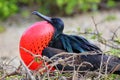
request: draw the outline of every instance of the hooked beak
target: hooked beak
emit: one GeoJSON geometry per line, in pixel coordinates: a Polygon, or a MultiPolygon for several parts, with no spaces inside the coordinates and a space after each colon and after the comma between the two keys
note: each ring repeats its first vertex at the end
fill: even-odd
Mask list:
{"type": "Polygon", "coordinates": [[[43,19],[51,23],[52,23],[51,17],[48,17],[42,14],[37,11],[33,11],[32,14],[34,14],[43,19]]]}

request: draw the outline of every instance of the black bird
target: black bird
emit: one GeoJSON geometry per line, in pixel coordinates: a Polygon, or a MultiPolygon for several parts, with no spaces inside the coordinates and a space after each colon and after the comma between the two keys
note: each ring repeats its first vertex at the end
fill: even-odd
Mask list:
{"type": "MultiPolygon", "coordinates": [[[[113,69],[112,72],[117,71],[117,72],[115,73],[120,74],[119,63],[120,65],[120,58],[111,56],[104,55],[100,52],[103,52],[96,46],[88,41],[84,38],[79,36],[71,35],[67,35],[63,33],[64,25],[63,21],[59,18],[55,18],[47,17],[43,15],[38,12],[34,11],[33,14],[35,14],[39,16],[45,20],[47,21],[44,21],[38,22],[34,24],[25,31],[22,36],[20,40],[20,46],[19,44],[20,54],[21,58],[31,71],[32,70],[37,70],[42,68],[40,67],[44,67],[43,64],[43,59],[44,58],[40,59],[42,56],[46,56],[51,59],[54,55],[60,55],[63,53],[67,53],[67,54],[60,56],[57,57],[52,60],[54,61],[58,61],[56,60],[60,58],[64,59],[67,58],[72,55],[76,55],[73,61],[71,57],[69,60],[70,63],[71,59],[75,64],[76,65],[71,66],[67,65],[63,66],[62,64],[58,64],[56,65],[60,71],[61,70],[74,70],[74,68],[77,69],[84,71],[85,70],[89,70],[91,71],[99,69],[101,62],[102,56],[103,58],[103,64],[105,64],[107,63],[108,65],[108,71],[112,71],[110,70],[113,69]],[[94,51],[90,54],[86,56],[86,54],[85,55],[79,54],[74,54],[77,53],[82,53],[82,52],[86,53],[87,51],[94,51]],[[79,66],[82,62],[88,62],[91,64],[85,64],[87,65],[79,68],[79,66]],[[111,58],[108,63],[107,62],[108,60],[110,56],[111,58]],[[91,54],[94,52],[99,53],[97,54],[91,54]],[[115,67],[119,68],[117,70],[113,70],[117,68],[115,67]],[[71,54],[68,53],[72,52],[71,53],[71,54]],[[48,46],[50,47],[47,47],[48,46]],[[64,69],[63,68],[64,66],[64,69]]],[[[52,63],[46,61],[47,64],[52,63]]]]}
{"type": "Polygon", "coordinates": [[[52,61],[53,62],[55,62],[59,60],[59,58],[63,59],[63,62],[60,63],[56,65],[57,69],[65,71],[70,71],[75,70],[84,71],[82,72],[87,71],[96,71],[100,69],[101,66],[102,68],[101,73],[105,73],[106,70],[109,74],[111,73],[120,75],[120,68],[119,66],[120,62],[120,58],[118,57],[108,55],[101,53],[96,53],[93,51],[89,53],[85,52],[84,51],[85,55],[75,54],[73,53],[69,54],[63,50],[53,48],[49,47],[47,47],[43,50],[42,54],[45,56],[49,57],[52,61]],[[53,56],[55,56],[56,54],[57,56],[53,58],[53,56]],[[65,59],[70,58],[67,60],[65,59]],[[71,61],[71,63],[68,62],[71,61]],[[101,65],[102,62],[102,67],[101,65]],[[74,55],[74,59],[73,57],[74,55]],[[109,59],[109,63],[108,61],[109,59]],[[107,65],[107,69],[106,67],[107,65]],[[83,65],[80,65],[81,64],[83,65]],[[71,65],[73,66],[70,66],[71,65]]]}
{"type": "Polygon", "coordinates": [[[68,35],[63,33],[64,28],[64,24],[62,20],[59,18],[54,18],[45,16],[40,13],[36,11],[35,11],[32,13],[40,17],[51,24],[52,24],[55,30],[53,37],[49,44],[49,47],[51,47],[64,50],[68,52],[72,52],[79,53],[88,51],[92,51],[101,52],[101,49],[95,45],[91,43],[83,37],[82,36],[72,35],[68,35]]]}

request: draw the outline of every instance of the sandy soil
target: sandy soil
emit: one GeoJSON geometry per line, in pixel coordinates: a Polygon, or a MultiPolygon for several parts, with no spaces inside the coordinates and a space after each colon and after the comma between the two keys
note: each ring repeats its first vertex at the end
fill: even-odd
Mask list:
{"type": "MultiPolygon", "coordinates": [[[[19,41],[22,34],[27,28],[28,27],[34,23],[35,22],[40,20],[33,18],[36,16],[28,16],[30,17],[23,19],[22,17],[18,17],[20,18],[18,19],[17,20],[15,15],[14,17],[12,17],[3,23],[2,23],[4,27],[5,25],[6,31],[2,33],[0,33],[0,57],[3,57],[14,58],[16,55],[18,60],[19,57],[19,41]]],[[[95,20],[96,23],[98,23],[106,19],[106,17],[113,15],[112,16],[114,15],[116,19],[109,21],[105,21],[99,24],[98,27],[99,31],[103,33],[104,38],[108,39],[112,35],[111,31],[114,31],[119,25],[120,27],[120,11],[116,11],[112,10],[113,11],[104,12],[100,12],[96,13],[93,15],[95,20]]],[[[73,31],[77,31],[77,27],[81,27],[82,30],[84,30],[84,29],[89,27],[94,29],[94,24],[91,17],[92,15],[91,13],[89,13],[80,15],[79,14],[73,17],[68,17],[64,18],[62,17],[63,20],[65,24],[65,27],[64,32],[73,31]]],[[[120,35],[120,30],[118,32],[120,35]]]]}

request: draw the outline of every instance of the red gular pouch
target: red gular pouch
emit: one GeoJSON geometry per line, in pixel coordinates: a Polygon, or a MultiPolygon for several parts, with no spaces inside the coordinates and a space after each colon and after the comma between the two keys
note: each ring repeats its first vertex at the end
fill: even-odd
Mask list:
{"type": "Polygon", "coordinates": [[[45,48],[47,47],[52,38],[54,34],[54,30],[55,31],[53,26],[49,23],[46,21],[40,21],[42,22],[37,22],[35,23],[31,26],[23,33],[21,38],[20,41],[19,47],[21,59],[23,60],[26,65],[31,70],[37,70],[41,68],[42,67],[44,67],[43,61],[41,60],[42,52],[44,49],[45,48]]]}

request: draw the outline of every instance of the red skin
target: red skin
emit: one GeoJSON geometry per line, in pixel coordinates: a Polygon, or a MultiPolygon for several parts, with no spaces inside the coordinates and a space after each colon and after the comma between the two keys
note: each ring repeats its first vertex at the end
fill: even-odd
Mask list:
{"type": "Polygon", "coordinates": [[[46,47],[47,47],[52,38],[52,37],[54,33],[54,28],[51,24],[46,21],[40,21],[42,22],[37,22],[35,23],[30,27],[23,33],[21,38],[20,41],[20,46],[19,44],[20,48],[20,54],[21,58],[24,62],[26,65],[27,66],[31,63],[32,63],[28,68],[31,70],[37,70],[41,68],[43,64],[44,63],[40,60],[35,61],[34,55],[33,57],[29,52],[28,52],[23,49],[24,48],[28,50],[34,54],[39,55],[43,56],[42,55],[42,50],[46,47]]]}

